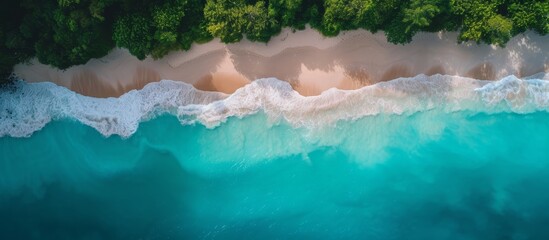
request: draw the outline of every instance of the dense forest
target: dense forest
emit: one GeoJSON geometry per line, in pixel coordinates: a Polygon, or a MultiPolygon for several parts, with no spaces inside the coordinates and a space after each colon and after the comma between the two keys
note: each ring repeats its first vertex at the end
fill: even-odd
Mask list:
{"type": "Polygon", "coordinates": [[[389,41],[396,44],[406,44],[418,31],[460,31],[458,41],[471,41],[503,45],[513,36],[530,29],[542,34],[549,33],[549,0],[20,0],[3,2],[0,15],[0,67],[1,81],[5,81],[15,64],[37,56],[39,61],[62,69],[86,62],[90,59],[104,56],[115,46],[129,49],[132,54],[141,59],[149,55],[157,59],[172,50],[189,49],[193,42],[206,42],[216,37],[227,43],[240,41],[244,37],[254,41],[267,41],[284,27],[303,29],[308,24],[327,36],[336,36],[340,31],[361,28],[374,32],[384,31],[389,41]]]}

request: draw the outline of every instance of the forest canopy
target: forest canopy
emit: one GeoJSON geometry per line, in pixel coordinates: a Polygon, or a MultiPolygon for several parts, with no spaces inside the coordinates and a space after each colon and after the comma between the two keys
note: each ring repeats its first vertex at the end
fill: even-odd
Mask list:
{"type": "Polygon", "coordinates": [[[0,82],[6,81],[15,64],[37,57],[40,62],[64,69],[74,65],[82,64],[93,58],[102,57],[115,47],[127,48],[133,55],[140,59],[150,56],[158,59],[173,50],[188,50],[193,42],[206,42],[216,37],[227,43],[239,41],[245,37],[253,41],[267,41],[284,27],[303,29],[308,24],[326,36],[336,36],[342,30],[365,29],[372,32],[384,31],[388,41],[397,44],[407,44],[418,31],[459,31],[458,41],[473,41],[503,46],[511,37],[530,29],[545,36],[549,31],[549,0],[39,0],[6,1],[0,11],[0,82]]]}

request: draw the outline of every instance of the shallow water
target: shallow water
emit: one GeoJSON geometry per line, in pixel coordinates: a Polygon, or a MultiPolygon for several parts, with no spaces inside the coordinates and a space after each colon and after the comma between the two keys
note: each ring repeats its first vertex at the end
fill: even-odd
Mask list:
{"type": "MultiPolygon", "coordinates": [[[[549,219],[549,112],[532,108],[525,112],[512,110],[517,108],[499,106],[449,110],[436,106],[401,114],[381,112],[356,118],[343,118],[321,126],[296,125],[292,117],[273,118],[272,112],[262,110],[238,117],[229,116],[213,129],[197,122],[181,125],[189,119],[166,112],[141,124],[134,133],[126,137],[115,135],[106,136],[75,118],[57,117],[27,138],[5,136],[0,139],[0,239],[548,239],[549,231],[545,226],[549,219]]],[[[329,108],[322,116],[342,113],[329,108]]]]}

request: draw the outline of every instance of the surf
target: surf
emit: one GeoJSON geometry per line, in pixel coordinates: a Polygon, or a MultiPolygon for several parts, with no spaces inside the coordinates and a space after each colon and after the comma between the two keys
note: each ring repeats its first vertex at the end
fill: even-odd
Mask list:
{"type": "Polygon", "coordinates": [[[117,98],[95,98],[80,95],[65,88],[51,83],[26,83],[19,80],[12,89],[5,89],[0,92],[0,136],[28,137],[52,121],[63,119],[72,119],[92,127],[105,136],[118,135],[127,138],[136,132],[141,122],[149,120],[163,114],[176,115],[182,124],[202,124],[210,128],[218,126],[231,117],[241,118],[262,111],[273,121],[285,120],[295,127],[318,128],[331,125],[341,120],[353,120],[382,113],[389,114],[411,114],[436,108],[448,112],[468,110],[491,113],[504,112],[526,113],[549,110],[549,83],[547,75],[542,73],[528,78],[520,79],[512,75],[496,81],[487,81],[447,75],[420,75],[410,78],[400,78],[353,90],[330,89],[318,96],[302,97],[286,82],[274,78],[258,79],[229,95],[221,93],[201,91],[185,83],[167,80],[149,84],[140,90],[133,90],[117,98]]]}

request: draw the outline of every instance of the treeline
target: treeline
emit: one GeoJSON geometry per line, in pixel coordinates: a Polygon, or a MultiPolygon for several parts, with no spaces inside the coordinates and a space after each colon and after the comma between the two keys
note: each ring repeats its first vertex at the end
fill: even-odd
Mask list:
{"type": "Polygon", "coordinates": [[[361,28],[374,32],[383,30],[391,43],[408,43],[418,31],[460,31],[459,41],[472,41],[503,45],[513,36],[530,29],[542,34],[549,33],[549,0],[260,0],[19,0],[3,2],[0,11],[0,73],[5,80],[15,64],[36,57],[42,62],[62,69],[104,56],[115,46],[129,49],[132,54],[141,59],[149,55],[158,58],[172,50],[189,49],[193,42],[206,42],[217,36],[225,43],[240,41],[244,36],[253,41],[267,41],[284,27],[303,29],[308,24],[328,36],[335,36],[341,31],[361,28]]]}

